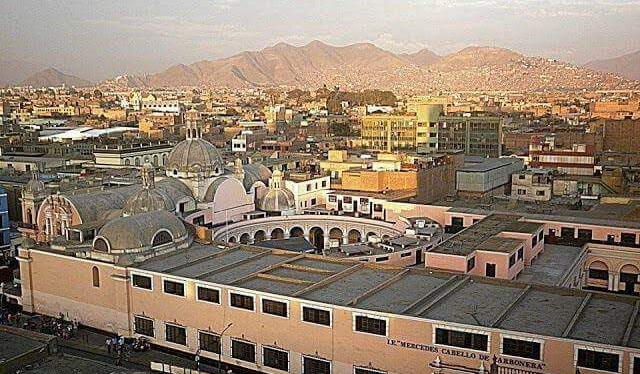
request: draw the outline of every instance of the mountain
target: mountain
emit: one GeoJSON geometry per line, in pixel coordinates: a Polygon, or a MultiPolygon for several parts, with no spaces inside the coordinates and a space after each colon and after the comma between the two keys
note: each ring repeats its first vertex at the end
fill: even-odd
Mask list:
{"type": "Polygon", "coordinates": [[[317,41],[302,46],[280,43],[262,50],[243,52],[230,57],[216,60],[206,60],[187,65],[179,64],[159,73],[139,76],[122,76],[104,83],[140,87],[211,86],[236,88],[264,86],[289,86],[312,89],[325,85],[329,87],[338,86],[346,90],[375,89],[389,90],[406,93],[432,91],[522,91],[596,89],[626,89],[639,87],[640,82],[629,80],[609,73],[599,72],[550,59],[526,56],[507,49],[494,47],[469,47],[442,57],[426,49],[412,54],[394,54],[367,42],[337,47],[317,41]]]}
{"type": "Polygon", "coordinates": [[[636,51],[622,56],[608,59],[596,60],[585,64],[585,67],[595,70],[617,74],[632,79],[640,80],[640,51],[636,51]]]}
{"type": "Polygon", "coordinates": [[[68,86],[82,87],[91,86],[92,82],[79,78],[79,77],[63,73],[53,68],[49,68],[33,74],[18,84],[19,86],[44,87],[54,87],[63,85],[68,86]]]}
{"type": "Polygon", "coordinates": [[[419,66],[428,66],[440,60],[442,57],[433,52],[425,48],[417,52],[409,54],[407,53],[401,54],[398,56],[409,62],[419,66]]]}
{"type": "Polygon", "coordinates": [[[0,57],[0,86],[6,86],[16,84],[20,82],[43,68],[42,66],[26,61],[0,57]]]}

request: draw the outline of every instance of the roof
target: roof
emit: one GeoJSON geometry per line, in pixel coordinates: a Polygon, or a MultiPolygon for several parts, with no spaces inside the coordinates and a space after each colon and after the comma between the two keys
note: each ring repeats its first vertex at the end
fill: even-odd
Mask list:
{"type": "Polygon", "coordinates": [[[518,158],[504,157],[506,158],[491,158],[479,163],[476,163],[462,167],[457,170],[459,172],[485,172],[503,167],[515,163],[522,163],[522,160],[518,158]]]}
{"type": "Polygon", "coordinates": [[[636,306],[640,303],[637,298],[590,291],[529,284],[521,282],[440,272],[424,268],[406,268],[379,265],[245,246],[226,247],[197,245],[191,248],[148,260],[136,268],[162,273],[164,277],[172,275],[239,288],[368,311],[374,311],[474,326],[574,339],[589,342],[640,348],[640,322],[636,321],[636,306]],[[633,326],[628,341],[625,337],[626,326],[633,326]]]}
{"type": "Polygon", "coordinates": [[[258,242],[253,245],[266,248],[281,249],[297,252],[306,252],[315,251],[316,249],[308,240],[303,237],[293,237],[285,239],[275,239],[258,242]]]}
{"type": "Polygon", "coordinates": [[[470,227],[468,227],[431,249],[429,252],[467,256],[476,250],[506,253],[509,253],[519,248],[522,244],[522,240],[500,237],[496,237],[499,233],[508,232],[523,233],[532,235],[541,230],[544,224],[520,221],[522,215],[506,214],[491,214],[470,227]]]}

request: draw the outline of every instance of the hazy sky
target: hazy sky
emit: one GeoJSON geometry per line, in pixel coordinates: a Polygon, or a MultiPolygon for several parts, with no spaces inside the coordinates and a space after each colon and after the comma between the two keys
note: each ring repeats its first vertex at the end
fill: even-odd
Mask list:
{"type": "Polygon", "coordinates": [[[510,48],[526,54],[552,57],[578,63],[598,58],[612,57],[640,49],[640,0],[348,0],[125,0],[0,0],[0,58],[22,59],[57,68],[84,78],[96,80],[116,75],[158,71],[178,62],[185,63],[228,56],[243,50],[257,50],[281,41],[301,45],[315,39],[337,45],[368,41],[395,52],[411,52],[426,47],[440,54],[449,53],[470,45],[492,45],[510,48]]]}

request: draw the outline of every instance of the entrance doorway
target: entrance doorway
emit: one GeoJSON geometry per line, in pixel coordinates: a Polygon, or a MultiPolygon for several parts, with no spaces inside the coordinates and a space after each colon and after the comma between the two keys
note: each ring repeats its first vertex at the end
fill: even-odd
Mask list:
{"type": "Polygon", "coordinates": [[[496,276],[496,265],[494,264],[487,263],[486,266],[485,271],[485,275],[488,277],[492,277],[492,278],[496,276]]]}

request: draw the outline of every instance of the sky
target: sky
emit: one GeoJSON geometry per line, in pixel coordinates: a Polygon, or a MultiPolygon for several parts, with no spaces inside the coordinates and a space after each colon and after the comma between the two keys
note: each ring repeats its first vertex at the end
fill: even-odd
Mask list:
{"type": "Polygon", "coordinates": [[[299,46],[316,39],[334,45],[345,45],[358,42],[371,42],[382,48],[395,52],[413,52],[425,47],[439,54],[451,53],[471,45],[487,45],[509,48],[527,55],[549,57],[580,64],[596,59],[613,57],[640,50],[640,0],[317,0],[0,0],[0,59],[24,60],[46,67],[51,67],[95,81],[123,74],[154,73],[175,64],[226,57],[245,50],[258,50],[282,41],[299,46]]]}

